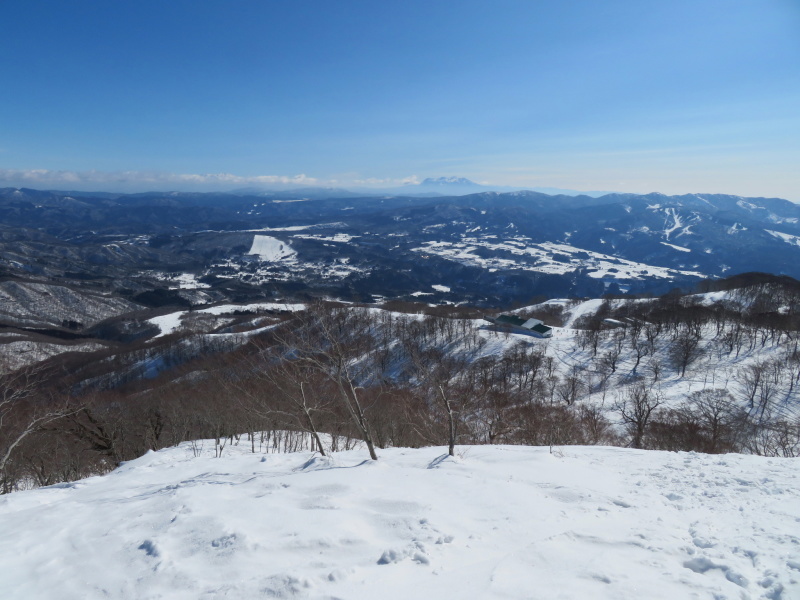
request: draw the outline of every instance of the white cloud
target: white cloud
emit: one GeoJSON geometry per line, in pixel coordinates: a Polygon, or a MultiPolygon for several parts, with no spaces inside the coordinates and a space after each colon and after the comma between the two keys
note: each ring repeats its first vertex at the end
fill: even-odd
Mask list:
{"type": "Polygon", "coordinates": [[[356,179],[352,182],[357,185],[378,186],[410,185],[419,184],[421,180],[415,175],[402,178],[376,178],[356,179]]]}
{"type": "Polygon", "coordinates": [[[82,171],[35,169],[0,169],[0,186],[87,191],[130,192],[155,191],[226,191],[253,186],[276,189],[311,186],[331,186],[347,188],[394,188],[421,183],[421,179],[415,175],[400,177],[360,177],[354,174],[332,178],[316,178],[304,174],[292,175],[260,175],[244,176],[227,173],[210,173],[200,174],[151,171],[108,171],[90,170],[82,171]]]}
{"type": "Polygon", "coordinates": [[[0,169],[0,183],[16,186],[50,187],[59,186],[81,187],[86,189],[123,190],[162,190],[166,188],[187,189],[230,189],[238,186],[261,185],[315,185],[319,183],[317,179],[303,174],[290,176],[274,175],[241,176],[228,173],[202,174],[189,174],[137,171],[107,172],[94,170],[86,171],[78,171],[35,169],[0,169]]]}

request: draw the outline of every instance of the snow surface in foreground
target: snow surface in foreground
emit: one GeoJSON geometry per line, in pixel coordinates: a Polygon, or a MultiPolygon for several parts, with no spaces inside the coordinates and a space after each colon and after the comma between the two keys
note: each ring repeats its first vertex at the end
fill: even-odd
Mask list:
{"type": "Polygon", "coordinates": [[[342,452],[327,460],[311,453],[250,455],[247,447],[226,448],[222,458],[194,457],[188,444],[130,461],[108,476],[0,497],[0,586],[3,598],[292,598],[402,599],[499,598],[575,599],[800,598],[800,464],[799,460],[639,451],[614,448],[566,447],[551,455],[546,448],[481,446],[462,450],[462,458],[448,458],[441,448],[384,450],[378,463],[368,462],[364,451],[342,452]]]}

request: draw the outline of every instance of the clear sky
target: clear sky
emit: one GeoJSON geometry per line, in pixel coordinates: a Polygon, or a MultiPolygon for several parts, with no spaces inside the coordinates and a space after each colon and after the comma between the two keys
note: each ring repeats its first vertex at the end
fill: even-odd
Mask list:
{"type": "Polygon", "coordinates": [[[211,189],[243,187],[253,182],[292,182],[346,187],[388,185],[435,176],[458,176],[495,184],[661,193],[715,192],[800,199],[800,0],[394,0],[56,1],[27,0],[3,3],[0,48],[0,185],[71,189],[211,189]]]}

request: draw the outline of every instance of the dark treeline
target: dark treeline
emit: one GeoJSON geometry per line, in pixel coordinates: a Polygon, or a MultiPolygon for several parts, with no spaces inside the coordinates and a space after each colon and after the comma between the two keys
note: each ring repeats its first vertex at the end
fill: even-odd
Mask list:
{"type": "MultiPolygon", "coordinates": [[[[453,453],[457,444],[622,445],[639,448],[709,452],[744,452],[772,456],[797,456],[800,445],[795,389],[800,383],[798,299],[791,294],[765,286],[758,290],[742,290],[738,298],[747,309],[719,302],[710,306],[676,294],[645,302],[606,301],[595,314],[574,325],[582,329],[568,358],[547,351],[545,340],[511,337],[509,331],[477,329],[473,311],[456,316],[409,314],[321,303],[278,321],[261,334],[223,343],[198,334],[150,346],[142,343],[128,354],[109,356],[86,369],[82,382],[39,369],[7,370],[0,384],[0,462],[3,492],[103,473],[146,452],[191,440],[211,439],[217,456],[231,443],[248,444],[254,453],[312,448],[323,454],[363,444],[374,459],[382,447],[444,445],[453,453]],[[728,361],[762,352],[764,360],[751,360],[730,379],[719,381],[708,370],[709,360],[728,361]],[[667,378],[698,378],[705,377],[698,389],[667,399],[661,385],[667,378]],[[146,380],[141,375],[155,362],[162,372],[146,380]]],[[[562,318],[560,307],[539,309],[552,323],[562,318]]]]}

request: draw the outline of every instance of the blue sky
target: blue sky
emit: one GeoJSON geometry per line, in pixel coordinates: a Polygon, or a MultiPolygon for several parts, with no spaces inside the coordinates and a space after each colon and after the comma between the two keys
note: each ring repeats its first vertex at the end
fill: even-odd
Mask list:
{"type": "Polygon", "coordinates": [[[5,4],[0,10],[4,24],[0,45],[0,185],[81,189],[213,189],[241,187],[254,183],[333,185],[345,187],[391,185],[432,176],[455,175],[493,184],[662,193],[713,192],[800,198],[800,0],[425,1],[209,1],[65,2],[29,0],[5,4]]]}

